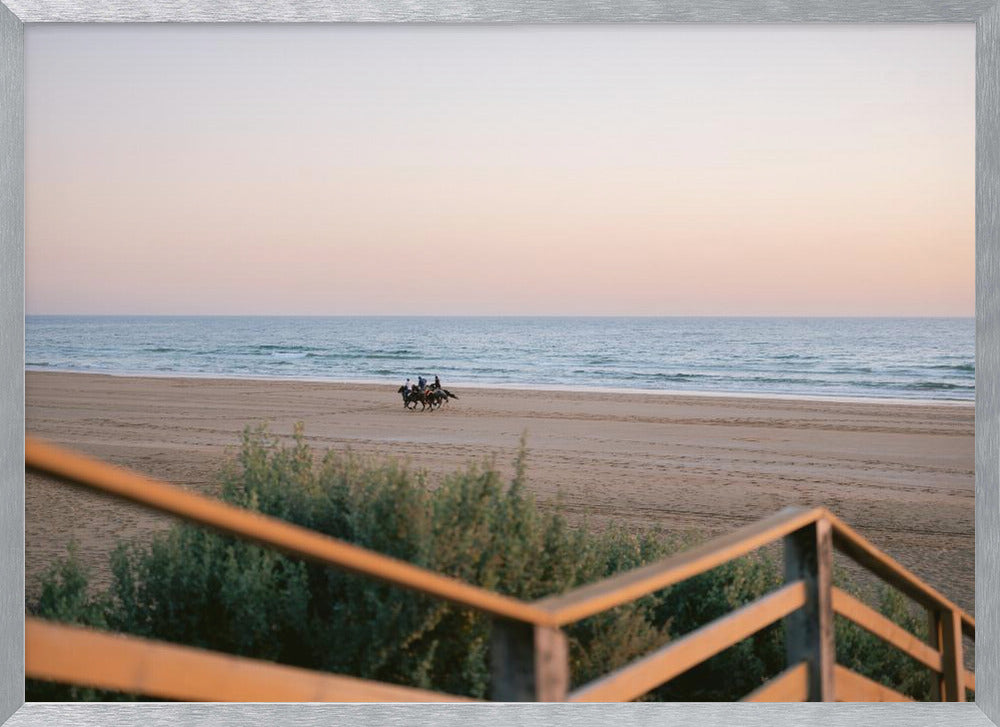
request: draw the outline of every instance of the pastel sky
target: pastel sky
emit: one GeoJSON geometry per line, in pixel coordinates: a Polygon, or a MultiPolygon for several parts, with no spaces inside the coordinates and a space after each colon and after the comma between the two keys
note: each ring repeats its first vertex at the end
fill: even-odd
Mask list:
{"type": "Polygon", "coordinates": [[[714,26],[27,26],[26,31],[27,313],[219,314],[970,315],[974,313],[974,25],[722,27],[714,26]]]}

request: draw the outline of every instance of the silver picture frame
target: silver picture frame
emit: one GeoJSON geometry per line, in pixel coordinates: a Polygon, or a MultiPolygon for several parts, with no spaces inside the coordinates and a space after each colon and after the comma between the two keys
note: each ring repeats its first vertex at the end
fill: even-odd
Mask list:
{"type": "Polygon", "coordinates": [[[1000,724],[1000,6],[996,0],[593,0],[584,3],[559,0],[349,0],[335,3],[301,0],[0,0],[0,722],[15,727],[50,725],[244,725],[411,724],[462,725],[490,722],[530,725],[678,724],[855,727],[859,725],[965,727],[1000,724]],[[975,703],[894,704],[608,704],[358,705],[336,704],[53,704],[24,702],[24,131],[24,27],[25,23],[71,23],[208,22],[543,23],[975,23],[976,29],[976,374],[975,432],[977,689],[975,703]]]}

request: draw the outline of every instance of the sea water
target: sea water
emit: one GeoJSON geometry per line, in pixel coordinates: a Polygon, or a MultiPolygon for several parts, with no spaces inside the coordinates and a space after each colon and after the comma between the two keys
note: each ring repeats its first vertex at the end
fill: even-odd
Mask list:
{"type": "Polygon", "coordinates": [[[26,321],[26,369],[130,375],[236,377],[401,383],[407,378],[440,376],[445,386],[459,385],[782,395],[973,401],[975,328],[974,318],[754,318],[674,317],[133,317],[27,316],[26,321]]]}

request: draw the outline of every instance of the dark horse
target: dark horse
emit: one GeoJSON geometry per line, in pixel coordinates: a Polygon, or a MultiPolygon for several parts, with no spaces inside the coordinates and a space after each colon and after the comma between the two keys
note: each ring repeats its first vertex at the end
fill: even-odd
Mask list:
{"type": "Polygon", "coordinates": [[[428,396],[435,404],[435,408],[437,408],[448,401],[449,398],[458,399],[458,397],[446,389],[443,388],[436,384],[432,384],[429,388],[428,392],[428,396]]]}
{"type": "Polygon", "coordinates": [[[414,387],[407,391],[404,386],[400,386],[398,392],[402,396],[404,407],[411,410],[416,408],[416,404],[419,403],[422,405],[421,411],[427,408],[426,392],[422,392],[418,389],[414,387]]]}

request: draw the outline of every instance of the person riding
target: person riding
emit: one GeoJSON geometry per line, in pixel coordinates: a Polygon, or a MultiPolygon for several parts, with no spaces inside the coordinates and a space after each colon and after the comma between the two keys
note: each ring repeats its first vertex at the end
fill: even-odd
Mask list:
{"type": "Polygon", "coordinates": [[[435,375],[434,380],[433,388],[439,390],[441,389],[441,383],[438,375],[435,375]]]}
{"type": "Polygon", "coordinates": [[[412,386],[411,382],[409,378],[407,378],[403,388],[405,393],[408,395],[410,394],[412,390],[412,386]]]}
{"type": "Polygon", "coordinates": [[[418,377],[418,388],[421,392],[425,389],[427,381],[422,375],[418,377]]]}

